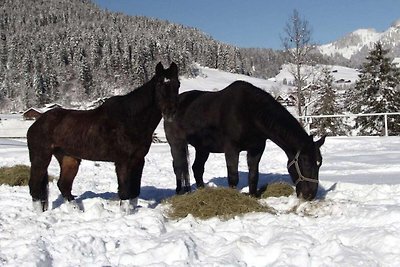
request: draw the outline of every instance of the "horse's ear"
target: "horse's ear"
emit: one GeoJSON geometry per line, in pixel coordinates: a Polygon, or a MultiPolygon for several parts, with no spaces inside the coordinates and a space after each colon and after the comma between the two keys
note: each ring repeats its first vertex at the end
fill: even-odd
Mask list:
{"type": "Polygon", "coordinates": [[[323,135],[320,139],[315,142],[315,143],[318,148],[322,146],[324,144],[326,137],[326,135],[323,135]]]}
{"type": "Polygon", "coordinates": [[[172,62],[169,69],[170,69],[172,75],[174,76],[178,76],[178,67],[176,63],[174,62],[172,62]]]}
{"type": "Polygon", "coordinates": [[[159,62],[156,67],[156,76],[161,76],[164,70],[164,68],[161,62],[159,62]]]}

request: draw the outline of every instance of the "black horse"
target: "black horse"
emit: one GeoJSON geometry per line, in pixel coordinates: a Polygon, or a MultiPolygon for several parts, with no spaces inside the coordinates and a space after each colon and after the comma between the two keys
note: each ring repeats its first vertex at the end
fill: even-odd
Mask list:
{"type": "Polygon", "coordinates": [[[29,185],[31,194],[35,207],[44,211],[48,209],[48,174],[47,169],[53,154],[58,161],[61,169],[59,179],[57,184],[64,199],[70,201],[75,198],[71,193],[73,181],[78,171],[81,159],[100,161],[114,162],[118,180],[118,192],[120,200],[129,200],[127,207],[133,209],[140,191],[141,179],[145,156],[148,152],[152,141],[152,135],[162,117],[167,121],[175,116],[180,83],[178,79],[178,66],[173,62],[167,70],[160,62],[156,67],[155,75],[151,80],[142,86],[123,96],[115,96],[108,99],[96,109],[84,111],[63,109],[59,108],[44,113],[28,130],[27,137],[31,167],[29,185]]]}
{"type": "Polygon", "coordinates": [[[240,151],[247,151],[247,159],[249,170],[249,191],[250,195],[256,195],[259,174],[258,165],[265,147],[266,139],[270,139],[286,152],[288,159],[288,170],[296,187],[297,196],[309,200],[315,197],[318,187],[318,174],[322,159],[319,148],[325,142],[325,136],[316,142],[304,130],[297,120],[280,104],[268,93],[244,81],[236,81],[221,91],[215,92],[193,91],[186,92],[179,95],[177,115],[173,121],[165,121],[164,126],[167,139],[171,147],[171,153],[173,157],[173,166],[176,177],[177,185],[176,192],[180,193],[190,191],[190,186],[188,170],[188,156],[187,143],[191,144],[196,150],[195,160],[192,167],[197,187],[204,187],[203,176],[205,163],[210,153],[225,153],[228,175],[229,186],[236,187],[238,183],[238,163],[240,151]]]}

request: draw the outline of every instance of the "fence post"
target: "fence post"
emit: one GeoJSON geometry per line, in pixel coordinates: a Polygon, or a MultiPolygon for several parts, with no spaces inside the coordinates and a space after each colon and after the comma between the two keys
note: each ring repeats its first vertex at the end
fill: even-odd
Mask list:
{"type": "Polygon", "coordinates": [[[384,114],[384,118],[385,132],[385,136],[388,136],[388,123],[387,119],[388,115],[386,114],[384,114]]]}

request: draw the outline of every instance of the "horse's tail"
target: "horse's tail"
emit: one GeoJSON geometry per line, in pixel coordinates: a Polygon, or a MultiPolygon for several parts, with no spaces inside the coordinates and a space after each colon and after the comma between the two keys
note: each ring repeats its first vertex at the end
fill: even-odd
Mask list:
{"type": "Polygon", "coordinates": [[[27,143],[29,152],[29,156],[31,164],[29,183],[30,193],[34,202],[34,208],[36,209],[47,210],[48,204],[48,174],[47,169],[52,157],[52,149],[49,140],[48,132],[46,128],[47,124],[45,118],[40,118],[27,130],[27,143]]]}
{"type": "Polygon", "coordinates": [[[183,186],[186,192],[190,192],[191,190],[190,177],[188,172],[190,163],[190,158],[188,146],[187,144],[185,150],[186,156],[187,168],[187,172],[184,172],[182,176],[182,180],[183,186]]]}

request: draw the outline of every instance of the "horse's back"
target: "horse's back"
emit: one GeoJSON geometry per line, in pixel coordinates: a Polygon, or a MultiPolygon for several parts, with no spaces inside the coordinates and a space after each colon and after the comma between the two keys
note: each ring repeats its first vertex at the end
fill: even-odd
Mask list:
{"type": "Polygon", "coordinates": [[[56,108],[43,113],[29,128],[27,134],[27,138],[28,140],[36,137],[36,135],[45,135],[49,134],[49,131],[69,112],[65,109],[61,108],[56,108]]]}
{"type": "Polygon", "coordinates": [[[263,110],[275,109],[276,101],[272,96],[263,90],[245,81],[235,81],[222,90],[214,92],[196,91],[190,91],[180,94],[179,99],[179,111],[177,120],[172,124],[180,126],[170,131],[172,135],[177,135],[177,132],[184,132],[189,143],[195,146],[203,146],[213,152],[222,152],[223,148],[227,142],[243,143],[243,147],[247,147],[251,140],[259,140],[264,139],[263,134],[258,130],[259,118],[265,114],[263,110]]]}

